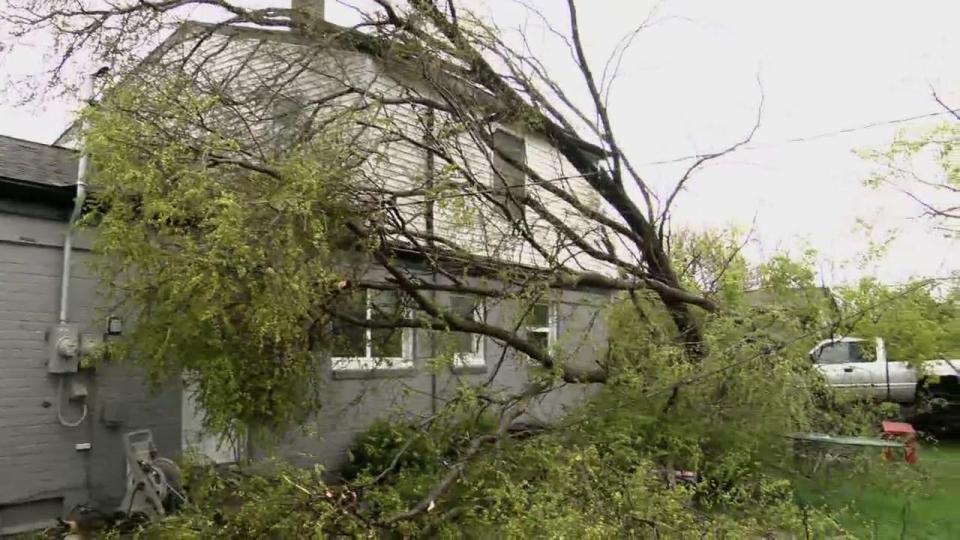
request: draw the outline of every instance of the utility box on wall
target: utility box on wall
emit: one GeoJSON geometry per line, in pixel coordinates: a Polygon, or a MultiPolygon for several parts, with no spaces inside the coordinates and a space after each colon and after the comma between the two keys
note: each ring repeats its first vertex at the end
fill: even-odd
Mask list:
{"type": "Polygon", "coordinates": [[[79,332],[77,326],[72,324],[59,324],[50,328],[47,334],[48,355],[47,368],[49,373],[77,373],[79,362],[79,349],[80,345],[79,332]]]}

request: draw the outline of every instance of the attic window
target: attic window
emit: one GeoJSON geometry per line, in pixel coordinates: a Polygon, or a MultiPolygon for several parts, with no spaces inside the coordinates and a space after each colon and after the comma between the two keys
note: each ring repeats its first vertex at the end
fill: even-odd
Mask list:
{"type": "Polygon", "coordinates": [[[493,187],[493,195],[503,207],[509,218],[522,220],[524,207],[522,202],[525,192],[526,174],[512,163],[526,164],[526,151],[524,139],[501,129],[497,129],[493,135],[493,187]]]}
{"type": "Polygon", "coordinates": [[[271,106],[271,113],[270,117],[272,134],[275,145],[280,149],[285,150],[297,144],[303,137],[303,133],[308,127],[308,119],[302,99],[298,96],[278,96],[271,106]]]}

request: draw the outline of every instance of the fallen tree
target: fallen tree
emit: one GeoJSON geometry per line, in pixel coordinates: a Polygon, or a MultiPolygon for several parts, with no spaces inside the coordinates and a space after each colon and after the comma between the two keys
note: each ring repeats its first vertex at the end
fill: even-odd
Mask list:
{"type": "MultiPolygon", "coordinates": [[[[330,350],[357,333],[390,348],[405,329],[480,336],[503,345],[525,369],[528,383],[515,392],[493,391],[491,384],[466,385],[414,428],[392,423],[403,439],[336,489],[309,472],[287,469],[238,481],[212,478],[185,514],[159,525],[156,534],[300,537],[325,534],[453,535],[466,529],[532,536],[546,526],[553,534],[613,535],[705,531],[759,534],[774,528],[831,530],[830,519],[806,515],[791,502],[789,480],[770,471],[786,459],[781,437],[785,431],[821,427],[856,432],[866,425],[860,419],[845,421],[820,409],[823,390],[806,362],[806,343],[837,323],[822,304],[755,306],[746,292],[760,287],[776,295],[798,288],[816,288],[809,263],[780,257],[754,268],[742,258],[740,236],[684,234],[669,227],[670,209],[700,167],[746,144],[757,124],[742,141],[696,159],[666,193],[655,194],[621,146],[606,96],[613,76],[598,76],[585,54],[575,2],[569,2],[560,35],[588,98],[580,104],[526,46],[510,47],[496,27],[449,3],[414,0],[401,5],[383,0],[353,28],[331,26],[306,9],[249,8],[223,0],[113,3],[24,0],[4,14],[25,32],[53,28],[65,62],[84,50],[113,65],[113,78],[79,134],[92,158],[95,201],[85,223],[98,228],[98,269],[112,296],[138,318],[114,356],[135,358],[159,379],[186,371],[196,378],[208,425],[229,435],[257,437],[295,427],[325,404],[317,378],[330,350]],[[560,291],[596,293],[607,298],[608,351],[583,367],[561,348],[546,346],[522,330],[524,314],[560,291]],[[584,382],[603,387],[580,409],[560,423],[535,430],[517,428],[531,403],[557,388],[584,382]],[[219,9],[221,24],[184,26],[143,62],[125,49],[147,32],[173,29],[178,11],[193,4],[219,9]],[[495,322],[436,300],[450,292],[481,298],[488,306],[514,304],[520,316],[495,322]],[[500,144],[512,134],[550,149],[552,175],[500,144]],[[424,167],[413,172],[394,168],[397,147],[422,157],[424,167]],[[672,470],[694,470],[702,480],[694,487],[672,489],[672,470]],[[368,62],[391,77],[356,77],[356,62],[368,62]],[[397,293],[390,303],[369,300],[366,290],[397,293]],[[323,82],[304,91],[305,73],[323,82]],[[413,467],[407,453],[420,446],[421,452],[413,467]],[[357,303],[375,316],[358,316],[357,303]]],[[[433,369],[453,367],[456,356],[448,353],[433,369]]]]}

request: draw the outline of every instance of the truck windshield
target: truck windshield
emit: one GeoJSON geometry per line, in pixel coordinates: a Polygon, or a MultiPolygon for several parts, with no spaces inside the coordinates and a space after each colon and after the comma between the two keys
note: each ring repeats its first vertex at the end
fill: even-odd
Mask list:
{"type": "Polygon", "coordinates": [[[873,360],[863,356],[859,342],[836,342],[823,345],[814,355],[814,359],[816,363],[825,365],[834,364],[840,364],[856,362],[869,362],[873,360]]]}

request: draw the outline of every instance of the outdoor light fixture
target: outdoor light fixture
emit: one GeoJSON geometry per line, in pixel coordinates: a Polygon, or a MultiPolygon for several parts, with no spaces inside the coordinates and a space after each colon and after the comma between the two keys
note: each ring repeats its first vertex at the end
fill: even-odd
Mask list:
{"type": "Polygon", "coordinates": [[[107,321],[107,335],[114,336],[118,336],[122,334],[122,318],[115,316],[110,316],[107,321]]]}

